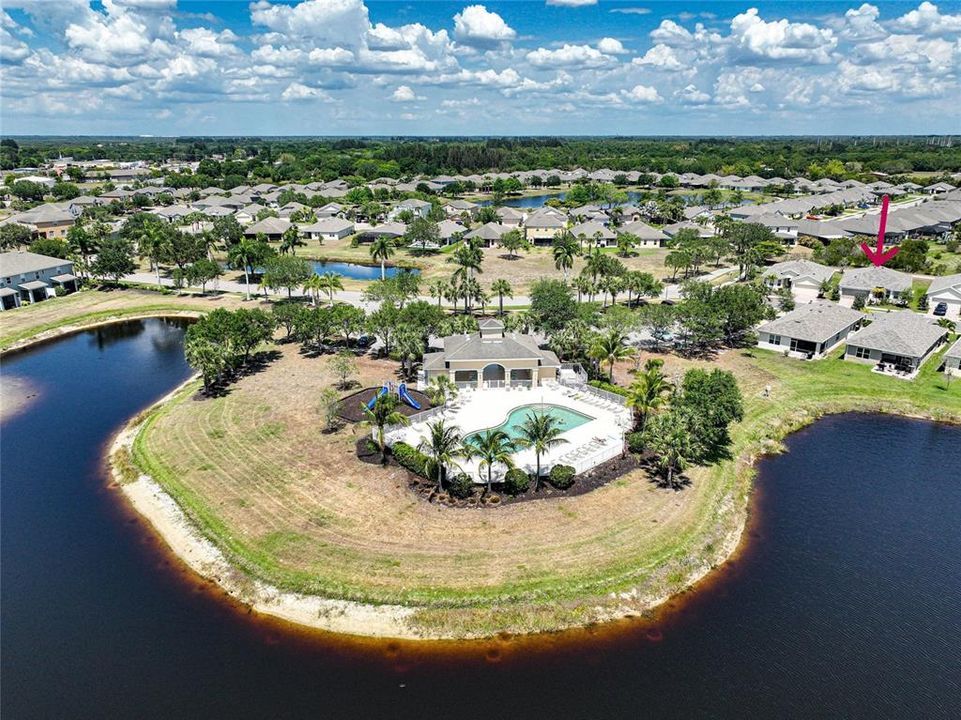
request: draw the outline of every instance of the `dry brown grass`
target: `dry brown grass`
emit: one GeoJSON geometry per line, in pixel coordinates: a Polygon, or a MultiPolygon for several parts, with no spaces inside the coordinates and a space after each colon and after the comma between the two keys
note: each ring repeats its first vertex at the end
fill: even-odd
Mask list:
{"type": "MultiPolygon", "coordinates": [[[[188,399],[169,405],[148,428],[137,448],[163,477],[176,478],[191,496],[185,504],[199,514],[212,513],[233,551],[249,569],[271,581],[300,590],[384,602],[403,601],[426,606],[481,605],[589,596],[646,577],[678,548],[678,544],[709,519],[705,509],[717,504],[718,486],[698,481],[682,492],[660,489],[640,470],[587,495],[483,510],[456,509],[428,504],[409,492],[404,470],[364,465],[352,453],[359,428],[349,427],[330,435],[322,433],[317,400],[322,389],[333,382],[321,359],[302,358],[293,346],[283,346],[282,357],[267,371],[242,379],[224,398],[188,399]]],[[[394,374],[394,363],[364,360],[360,364],[362,385],[373,385],[394,374]]]]}

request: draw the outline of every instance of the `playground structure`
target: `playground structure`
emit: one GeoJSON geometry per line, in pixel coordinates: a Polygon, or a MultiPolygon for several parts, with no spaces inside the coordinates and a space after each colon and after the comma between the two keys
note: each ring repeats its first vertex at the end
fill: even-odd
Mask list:
{"type": "MultiPolygon", "coordinates": [[[[421,406],[409,393],[405,383],[400,383],[396,388],[396,392],[400,399],[408,405],[416,410],[420,410],[421,406]]],[[[393,382],[386,382],[378,393],[368,401],[367,405],[368,409],[372,409],[378,397],[394,391],[395,387],[393,382]]]]}

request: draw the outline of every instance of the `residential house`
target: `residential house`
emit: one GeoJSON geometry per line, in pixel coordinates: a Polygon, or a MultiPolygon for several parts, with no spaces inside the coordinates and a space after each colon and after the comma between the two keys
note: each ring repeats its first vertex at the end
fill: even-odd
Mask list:
{"type": "Polygon", "coordinates": [[[443,245],[448,245],[462,238],[469,230],[464,225],[450,220],[443,220],[437,224],[440,243],[443,245]]]}
{"type": "Polygon", "coordinates": [[[933,194],[947,193],[956,189],[954,186],[944,182],[939,182],[927,186],[923,188],[925,193],[935,195],[933,194]]]}
{"type": "Polygon", "coordinates": [[[929,313],[933,313],[940,303],[944,303],[946,307],[946,317],[954,319],[961,319],[961,273],[952,275],[937,277],[933,279],[926,292],[929,309],[929,313]]]}
{"type": "Polygon", "coordinates": [[[266,217],[245,229],[244,234],[249,237],[255,237],[261,234],[265,235],[267,240],[273,242],[279,242],[284,232],[291,227],[292,223],[286,218],[266,217]]]}
{"type": "Polygon", "coordinates": [[[336,240],[352,235],[355,231],[355,227],[353,223],[345,219],[334,217],[327,217],[318,220],[314,223],[301,226],[299,229],[307,239],[314,240],[319,240],[320,242],[336,240]]]}
{"type": "Polygon", "coordinates": [[[593,244],[600,247],[605,247],[615,242],[617,236],[615,232],[602,223],[595,221],[587,221],[571,227],[570,232],[582,243],[593,244]]]}
{"type": "Polygon", "coordinates": [[[778,351],[784,351],[792,356],[810,359],[822,357],[839,345],[862,324],[865,316],[860,312],[830,302],[818,301],[801,305],[779,318],[761,325],[758,329],[758,347],[778,351]]]}
{"type": "Polygon", "coordinates": [[[464,200],[451,200],[443,205],[443,209],[448,218],[462,217],[465,215],[472,218],[476,216],[480,206],[478,204],[464,200]]]}
{"type": "Polygon", "coordinates": [[[267,208],[259,203],[252,203],[239,210],[234,214],[238,222],[243,225],[247,225],[255,222],[258,214],[267,208]]]}
{"type": "Polygon", "coordinates": [[[867,303],[872,300],[874,290],[879,288],[882,292],[881,300],[890,301],[905,300],[912,287],[912,280],[911,275],[882,266],[872,266],[845,270],[839,283],[840,295],[840,302],[847,306],[853,305],[855,298],[860,297],[867,303]]]}
{"type": "Polygon", "coordinates": [[[511,230],[516,229],[509,226],[493,222],[489,222],[467,232],[464,237],[469,240],[479,240],[487,247],[493,247],[498,243],[502,236],[511,230]]]}
{"type": "Polygon", "coordinates": [[[553,351],[540,349],[534,336],[505,332],[503,323],[493,318],[480,320],[478,333],[447,336],[440,340],[442,350],[425,354],[418,382],[419,389],[425,387],[436,377],[444,375],[460,387],[483,388],[516,385],[535,387],[546,381],[555,380],[561,364],[553,351]]]}
{"type": "Polygon", "coordinates": [[[314,214],[319,218],[338,216],[343,214],[345,210],[344,206],[335,202],[330,202],[314,210],[314,214]]]}
{"type": "Polygon", "coordinates": [[[392,208],[388,214],[388,220],[392,221],[397,219],[404,211],[409,211],[415,217],[427,218],[430,212],[432,207],[431,203],[415,198],[411,198],[400,202],[392,208]]]}
{"type": "Polygon", "coordinates": [[[789,288],[796,301],[807,302],[817,298],[822,284],[832,278],[834,274],[834,269],[805,259],[795,259],[774,264],[765,270],[762,276],[766,284],[772,288],[789,288]]]}
{"type": "Polygon", "coordinates": [[[295,202],[290,202],[281,207],[278,211],[278,215],[282,218],[289,218],[293,215],[305,211],[310,211],[310,208],[306,205],[293,201],[295,202]]]}
{"type": "Polygon", "coordinates": [[[68,292],[77,290],[77,279],[73,273],[73,262],[66,260],[24,251],[0,252],[0,304],[3,310],[11,309],[20,305],[23,301],[36,302],[55,296],[58,285],[68,292]]]}
{"type": "Polygon", "coordinates": [[[916,373],[924,361],[947,340],[948,330],[940,327],[927,317],[906,310],[888,313],[871,313],[872,322],[848,337],[845,359],[877,365],[879,370],[886,372],[892,371],[910,377],[916,373]]]}
{"type": "Polygon", "coordinates": [[[944,372],[961,377],[961,338],[959,338],[943,356],[944,364],[943,368],[944,372]]]}
{"type": "Polygon", "coordinates": [[[533,244],[551,244],[557,233],[566,227],[566,218],[561,212],[550,209],[540,209],[527,217],[524,224],[525,236],[527,240],[533,244]]]}
{"type": "Polygon", "coordinates": [[[11,222],[22,225],[28,228],[39,237],[46,238],[65,238],[68,231],[75,223],[80,214],[80,210],[72,210],[67,203],[61,204],[44,204],[14,215],[3,223],[11,222]]]}
{"type": "Polygon", "coordinates": [[[495,212],[498,217],[501,224],[514,228],[520,227],[525,218],[524,213],[511,207],[503,206],[497,208],[495,212]]]}
{"type": "Polygon", "coordinates": [[[799,221],[788,218],[776,213],[756,215],[750,218],[747,222],[761,225],[767,228],[779,239],[790,245],[796,245],[799,232],[799,221]]]}
{"type": "Polygon", "coordinates": [[[406,234],[407,227],[404,223],[398,222],[388,222],[380,225],[372,226],[357,233],[357,240],[360,242],[370,242],[379,237],[395,238],[402,237],[406,234]]]}
{"type": "Polygon", "coordinates": [[[627,233],[631,234],[639,238],[639,246],[644,247],[663,247],[668,240],[668,236],[660,230],[640,220],[636,220],[620,227],[617,231],[622,234],[627,233]]]}

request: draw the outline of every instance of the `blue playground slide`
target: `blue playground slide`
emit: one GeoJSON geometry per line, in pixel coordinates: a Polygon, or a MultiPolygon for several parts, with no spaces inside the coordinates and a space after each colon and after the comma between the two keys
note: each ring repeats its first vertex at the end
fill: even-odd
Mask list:
{"type": "Polygon", "coordinates": [[[377,398],[388,393],[389,391],[388,385],[385,383],[382,388],[367,404],[367,409],[372,409],[375,403],[377,398]]]}
{"type": "Polygon", "coordinates": [[[421,409],[421,405],[411,397],[407,390],[407,387],[405,383],[401,383],[398,388],[398,394],[402,400],[412,407],[416,410],[421,409]]]}

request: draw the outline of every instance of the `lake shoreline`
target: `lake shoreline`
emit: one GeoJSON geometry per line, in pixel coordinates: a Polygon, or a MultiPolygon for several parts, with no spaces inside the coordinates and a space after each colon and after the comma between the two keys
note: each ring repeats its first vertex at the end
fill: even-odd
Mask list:
{"type": "MultiPolygon", "coordinates": [[[[416,625],[416,613],[423,608],[411,605],[366,603],[287,591],[251,577],[232,564],[219,548],[188,518],[172,496],[156,480],[136,469],[137,479],[125,479],[124,467],[129,461],[133,443],[151,416],[197,381],[194,376],[134,418],[109,443],[106,460],[112,476],[128,503],[154,531],[177,560],[202,578],[215,583],[227,595],[256,614],[304,628],[359,638],[424,642],[485,640],[496,636],[497,632],[478,632],[470,630],[433,632],[416,625]]],[[[745,486],[745,493],[734,493],[728,519],[733,523],[710,557],[696,558],[692,569],[672,592],[651,594],[637,588],[610,594],[606,605],[586,608],[580,621],[560,624],[525,637],[581,631],[588,627],[648,616],[679,596],[697,591],[697,586],[718,573],[752,542],[747,531],[758,463],[764,456],[782,453],[786,436],[812,425],[825,416],[850,413],[890,415],[949,424],[961,424],[961,418],[937,416],[919,408],[895,411],[881,406],[864,409],[841,406],[827,406],[787,419],[733,460],[725,470],[735,473],[734,487],[745,486]]]]}

